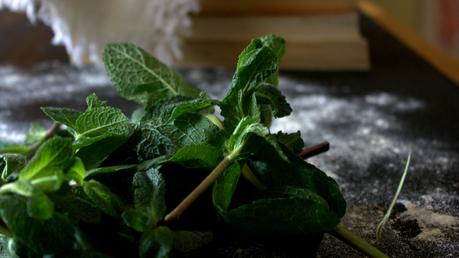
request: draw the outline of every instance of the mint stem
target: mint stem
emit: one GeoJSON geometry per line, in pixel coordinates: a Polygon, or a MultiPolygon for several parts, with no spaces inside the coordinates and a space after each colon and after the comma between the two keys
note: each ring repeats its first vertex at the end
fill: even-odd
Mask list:
{"type": "Polygon", "coordinates": [[[165,221],[169,221],[178,219],[182,214],[185,211],[195,202],[197,198],[203,194],[233,162],[233,160],[226,157],[221,161],[203,181],[184,199],[182,201],[179,205],[177,205],[175,209],[165,216],[165,221]]]}
{"type": "Polygon", "coordinates": [[[344,242],[348,244],[355,249],[360,251],[370,257],[379,258],[387,258],[389,257],[372,245],[365,240],[360,237],[344,227],[344,226],[340,225],[339,224],[331,234],[344,242]]]}
{"type": "Polygon", "coordinates": [[[54,122],[50,128],[48,130],[43,138],[38,142],[32,145],[29,149],[29,153],[32,153],[36,151],[44,142],[50,138],[59,130],[60,126],[60,124],[56,122],[54,122]]]}
{"type": "Polygon", "coordinates": [[[299,155],[302,159],[306,159],[311,157],[322,153],[328,151],[330,146],[329,142],[325,142],[327,141],[321,143],[308,147],[304,148],[299,155]]]}

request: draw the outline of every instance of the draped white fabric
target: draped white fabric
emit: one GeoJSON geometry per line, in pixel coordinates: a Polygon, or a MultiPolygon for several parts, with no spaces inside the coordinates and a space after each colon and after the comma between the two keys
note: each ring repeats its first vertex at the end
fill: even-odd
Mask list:
{"type": "Polygon", "coordinates": [[[65,46],[73,62],[78,66],[88,62],[101,64],[101,52],[106,42],[125,41],[134,43],[150,51],[161,60],[169,64],[174,57],[180,57],[180,39],[187,34],[190,23],[189,13],[198,9],[198,0],[0,0],[0,9],[4,8],[16,11],[26,12],[32,22],[39,20],[50,26],[54,32],[53,43],[65,46]]]}

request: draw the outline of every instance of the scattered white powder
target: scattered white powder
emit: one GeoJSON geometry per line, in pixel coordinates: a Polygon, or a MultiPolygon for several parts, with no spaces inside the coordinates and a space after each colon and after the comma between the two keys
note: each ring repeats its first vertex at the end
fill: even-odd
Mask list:
{"type": "Polygon", "coordinates": [[[77,96],[84,99],[85,95],[89,92],[99,88],[108,88],[109,82],[107,76],[100,70],[88,67],[81,70],[60,65],[55,64],[47,65],[35,67],[32,71],[25,72],[9,66],[0,67],[0,140],[11,142],[22,142],[24,138],[31,121],[26,118],[35,119],[33,115],[41,112],[39,109],[42,103],[56,102],[63,103],[60,105],[65,105],[77,96]],[[31,111],[33,114],[27,114],[31,111]]]}

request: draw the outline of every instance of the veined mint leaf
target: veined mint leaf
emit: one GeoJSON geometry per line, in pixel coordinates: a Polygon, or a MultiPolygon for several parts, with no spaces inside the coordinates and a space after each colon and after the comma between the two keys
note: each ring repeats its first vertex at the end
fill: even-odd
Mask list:
{"type": "Polygon", "coordinates": [[[16,144],[12,143],[0,142],[0,154],[5,154],[9,153],[10,154],[20,154],[27,155],[29,152],[29,148],[27,145],[23,144],[16,144]]]}
{"type": "Polygon", "coordinates": [[[65,216],[59,213],[54,213],[52,217],[46,220],[38,219],[29,216],[27,210],[27,198],[16,195],[0,195],[0,215],[4,222],[12,233],[16,241],[39,254],[60,254],[65,250],[69,250],[73,247],[74,241],[74,224],[65,216]]]}
{"type": "Polygon", "coordinates": [[[113,136],[126,136],[130,135],[131,131],[128,118],[117,108],[109,107],[100,107],[96,108],[90,109],[79,116],[75,124],[75,143],[78,148],[84,147],[106,138],[113,136]]]}
{"type": "Polygon", "coordinates": [[[33,183],[23,180],[17,180],[17,181],[7,184],[1,187],[0,190],[1,193],[13,193],[25,197],[27,197],[26,201],[27,205],[27,211],[29,216],[37,219],[46,220],[51,218],[53,214],[54,210],[54,206],[53,202],[49,199],[45,193],[38,188],[34,187],[33,183]]]}
{"type": "Polygon", "coordinates": [[[187,84],[182,77],[182,76],[162,63],[142,49],[132,44],[124,43],[113,43],[107,45],[104,50],[103,58],[106,69],[109,76],[120,93],[124,97],[142,104],[153,103],[179,95],[193,97],[199,96],[199,90],[187,84]]]}
{"type": "Polygon", "coordinates": [[[285,153],[288,157],[288,159],[281,157],[277,149],[269,143],[265,141],[258,142],[259,149],[254,151],[248,160],[248,164],[254,174],[263,184],[269,188],[278,188],[286,186],[290,186],[308,189],[316,193],[326,201],[331,211],[338,217],[343,217],[346,207],[346,203],[341,193],[337,184],[333,179],[329,177],[323,172],[314,166],[305,162],[299,157],[297,153],[285,153]]]}
{"type": "Polygon", "coordinates": [[[83,147],[78,150],[77,155],[83,161],[86,168],[88,169],[92,169],[97,167],[109,157],[111,153],[122,146],[129,138],[132,132],[126,132],[129,134],[123,135],[112,135],[96,142],[96,143],[83,147]]]}
{"type": "Polygon", "coordinates": [[[136,124],[140,123],[143,118],[145,114],[145,110],[142,106],[141,108],[137,108],[137,109],[133,111],[130,118],[131,122],[136,124]]]}
{"type": "Polygon", "coordinates": [[[278,88],[270,84],[266,83],[260,83],[262,84],[257,84],[249,88],[249,94],[254,94],[256,98],[258,104],[265,104],[271,106],[273,116],[277,118],[286,116],[290,114],[292,110],[290,106],[285,99],[285,98],[278,89],[278,88]]]}
{"type": "Polygon", "coordinates": [[[258,145],[253,145],[247,144],[249,138],[253,135],[257,135],[262,138],[266,138],[269,134],[269,129],[265,126],[261,124],[255,119],[251,117],[244,117],[239,123],[232,134],[227,141],[226,146],[230,154],[230,159],[236,158],[244,152],[250,151],[244,147],[249,146],[249,148],[258,148],[258,145]]]}
{"type": "Polygon", "coordinates": [[[49,194],[48,193],[48,197],[53,201],[55,207],[54,210],[61,213],[66,214],[67,217],[74,221],[79,221],[93,223],[97,223],[101,221],[101,212],[90,200],[84,192],[82,186],[73,186],[75,187],[62,188],[57,192],[49,194]]]}
{"type": "Polygon", "coordinates": [[[215,167],[223,158],[223,154],[221,148],[218,148],[209,144],[198,144],[196,145],[186,145],[179,149],[178,148],[177,152],[168,160],[177,163],[188,168],[196,168],[211,169],[215,167]]]}
{"type": "Polygon", "coordinates": [[[302,150],[304,147],[304,142],[299,131],[298,131],[294,133],[285,133],[280,131],[276,134],[272,135],[280,144],[286,147],[293,153],[295,154],[299,154],[302,150]]]}
{"type": "Polygon", "coordinates": [[[261,37],[257,39],[253,39],[245,49],[241,53],[239,56],[237,66],[242,66],[249,61],[248,59],[252,58],[255,52],[262,47],[266,47],[270,49],[273,53],[276,58],[280,61],[285,52],[285,40],[281,38],[274,35],[267,35],[261,37]]]}
{"type": "Polygon", "coordinates": [[[83,112],[69,108],[46,107],[45,107],[42,107],[41,110],[49,117],[53,120],[57,122],[65,125],[69,127],[70,128],[75,128],[75,124],[77,119],[80,115],[83,112]]]}
{"type": "MultiPolygon", "coordinates": [[[[79,149],[93,144],[104,139],[116,137],[110,140],[110,149],[106,145],[103,153],[98,150],[92,153],[97,155],[91,157],[91,160],[84,160],[86,166],[91,167],[95,167],[106,158],[109,154],[126,140],[132,134],[128,118],[124,115],[120,109],[108,106],[105,102],[101,100],[93,93],[86,98],[88,109],[84,112],[80,112],[72,109],[62,108],[42,108],[43,112],[57,122],[67,125],[75,138],[75,147],[79,149]]],[[[80,150],[83,156],[84,150],[80,150]]]]}
{"type": "MultiPolygon", "coordinates": [[[[210,144],[214,146],[222,146],[224,139],[223,135],[223,131],[214,124],[208,119],[204,116],[199,114],[190,114],[178,117],[174,122],[174,126],[170,128],[170,134],[173,139],[177,139],[180,146],[195,144],[210,144]]],[[[167,126],[161,129],[167,130],[167,126]]]]}
{"type": "Polygon", "coordinates": [[[24,142],[26,145],[30,145],[40,141],[46,134],[47,129],[42,125],[39,123],[32,123],[27,134],[24,142]]]}
{"type": "Polygon", "coordinates": [[[182,96],[176,96],[152,106],[147,107],[147,109],[141,121],[145,123],[156,124],[169,124],[179,117],[188,113],[194,113],[211,107],[213,104],[212,100],[206,96],[202,95],[197,98],[193,98],[182,96]]]}
{"type": "Polygon", "coordinates": [[[234,74],[230,88],[227,94],[221,104],[221,113],[225,118],[224,123],[227,130],[232,131],[243,116],[248,115],[244,111],[244,106],[250,106],[245,101],[251,103],[252,99],[249,93],[249,98],[243,97],[243,91],[247,90],[252,85],[258,85],[264,83],[268,83],[273,85],[277,85],[278,72],[280,59],[284,51],[283,48],[284,41],[280,38],[270,35],[270,36],[254,39],[243,51],[240,55],[235,74],[234,74]]]}
{"type": "Polygon", "coordinates": [[[53,137],[47,141],[39,148],[34,156],[31,160],[20,172],[19,179],[31,181],[46,177],[54,176],[58,173],[62,173],[73,161],[73,152],[72,143],[71,139],[58,137],[53,137]]]}
{"type": "Polygon", "coordinates": [[[156,228],[151,228],[143,234],[140,240],[139,247],[139,256],[142,258],[152,257],[159,258],[165,258],[169,257],[173,246],[173,232],[169,228],[161,226],[156,228]]]}
{"type": "Polygon", "coordinates": [[[144,226],[155,226],[164,216],[166,211],[165,194],[165,182],[159,172],[157,168],[152,168],[146,171],[140,171],[135,174],[133,180],[132,184],[134,191],[134,199],[135,209],[142,212],[146,215],[148,219],[148,224],[144,226]]]}
{"type": "Polygon", "coordinates": [[[169,156],[174,154],[176,150],[176,145],[166,132],[159,131],[159,128],[147,126],[141,129],[141,139],[137,145],[137,154],[139,161],[143,161],[153,159],[162,156],[169,156]]]}
{"type": "Polygon", "coordinates": [[[22,196],[29,197],[32,195],[34,189],[32,184],[29,182],[25,180],[16,180],[16,181],[4,185],[0,188],[0,192],[3,194],[10,193],[14,193],[22,196]]]}
{"type": "Polygon", "coordinates": [[[99,99],[95,93],[91,93],[93,94],[88,95],[86,99],[86,104],[87,102],[88,109],[92,109],[97,108],[104,107],[108,106],[106,101],[103,101],[99,99]]]}
{"type": "Polygon", "coordinates": [[[104,167],[100,167],[89,170],[85,176],[84,175],[84,180],[87,180],[95,178],[100,175],[107,174],[123,172],[125,172],[129,170],[135,169],[139,166],[137,165],[118,165],[116,166],[104,167]]]}
{"type": "Polygon", "coordinates": [[[241,174],[241,170],[240,166],[238,162],[234,162],[224,173],[221,177],[218,178],[213,187],[212,197],[214,206],[220,214],[224,214],[229,208],[234,194],[241,174]]]}
{"type": "Polygon", "coordinates": [[[102,211],[107,214],[114,217],[118,217],[119,216],[118,212],[121,208],[121,202],[119,198],[106,186],[94,180],[91,180],[84,182],[83,187],[84,192],[94,205],[102,211]]]}
{"type": "Polygon", "coordinates": [[[11,176],[14,173],[18,172],[25,166],[27,159],[25,155],[12,153],[14,154],[1,154],[0,157],[0,165],[1,179],[5,180],[6,181],[10,175],[11,176]]]}
{"type": "Polygon", "coordinates": [[[218,147],[222,146],[224,140],[223,131],[219,128],[203,115],[195,113],[180,116],[169,124],[162,124],[146,123],[141,126],[142,138],[137,147],[139,160],[142,161],[155,158],[159,156],[169,155],[173,155],[177,149],[187,145],[209,144],[218,147]]]}
{"type": "Polygon", "coordinates": [[[66,176],[66,178],[70,180],[74,180],[77,184],[81,185],[83,182],[86,172],[85,166],[80,158],[75,158],[74,162],[68,170],[65,176],[66,176]]]}
{"type": "Polygon", "coordinates": [[[29,216],[35,218],[35,219],[46,220],[52,218],[54,211],[54,204],[48,197],[44,192],[37,189],[34,189],[33,193],[32,194],[27,200],[27,212],[29,216]]]}
{"type": "Polygon", "coordinates": [[[301,235],[331,231],[339,223],[340,219],[329,208],[326,201],[314,192],[303,188],[297,188],[287,187],[278,191],[271,193],[278,196],[256,200],[248,204],[242,205],[223,214],[225,221],[242,232],[251,235],[267,237],[268,236],[291,235],[301,235]]]}

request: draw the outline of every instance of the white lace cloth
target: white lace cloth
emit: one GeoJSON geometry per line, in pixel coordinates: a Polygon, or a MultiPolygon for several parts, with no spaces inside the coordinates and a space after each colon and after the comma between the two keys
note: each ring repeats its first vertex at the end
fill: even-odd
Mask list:
{"type": "Polygon", "coordinates": [[[88,62],[101,64],[101,52],[105,44],[109,42],[124,41],[135,43],[151,52],[157,57],[166,63],[170,63],[174,57],[180,58],[180,39],[187,34],[190,23],[189,13],[198,9],[198,0],[0,0],[0,9],[6,8],[15,11],[25,12],[32,22],[39,20],[50,26],[54,32],[53,43],[65,46],[73,62],[78,66],[88,62]]]}

